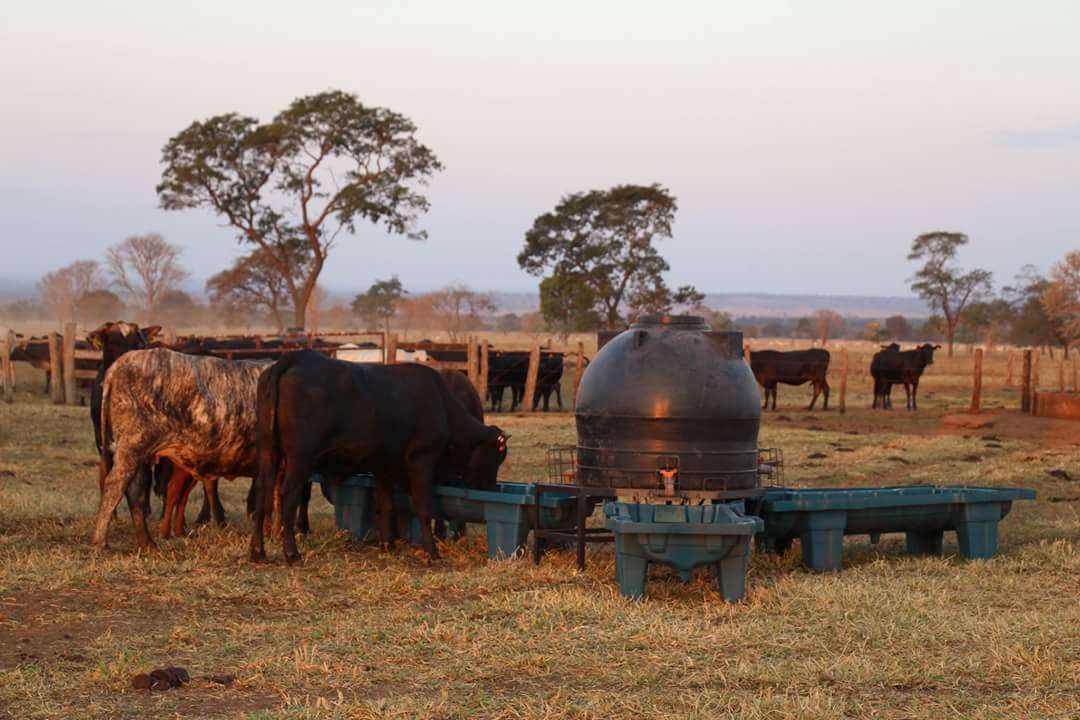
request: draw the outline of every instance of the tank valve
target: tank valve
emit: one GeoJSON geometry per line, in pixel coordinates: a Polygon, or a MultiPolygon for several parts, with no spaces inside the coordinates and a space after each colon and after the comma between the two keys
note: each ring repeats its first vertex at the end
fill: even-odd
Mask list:
{"type": "Polygon", "coordinates": [[[668,497],[674,496],[677,488],[678,472],[678,468],[670,468],[666,469],[658,469],[661,483],[661,495],[668,497]]]}

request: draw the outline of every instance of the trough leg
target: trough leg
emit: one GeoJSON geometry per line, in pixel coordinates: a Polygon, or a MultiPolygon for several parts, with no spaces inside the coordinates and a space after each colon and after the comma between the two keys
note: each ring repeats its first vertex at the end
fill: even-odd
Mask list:
{"type": "Polygon", "coordinates": [[[941,555],[943,547],[943,531],[939,530],[919,531],[914,530],[906,532],[906,553],[916,555],[941,555]]]}
{"type": "Polygon", "coordinates": [[[638,555],[626,553],[624,549],[617,554],[617,575],[621,594],[628,598],[635,599],[641,598],[645,592],[648,570],[648,560],[638,555]]]}
{"type": "Polygon", "coordinates": [[[997,537],[998,523],[1002,516],[1000,503],[976,503],[963,505],[957,512],[959,517],[956,523],[956,531],[961,555],[968,559],[985,559],[994,557],[997,553],[997,537]]]}
{"type": "Polygon", "coordinates": [[[747,562],[749,551],[750,537],[746,536],[739,539],[726,557],[713,566],[713,571],[719,592],[725,601],[732,603],[742,600],[745,596],[747,562]]]}
{"type": "Polygon", "coordinates": [[[804,518],[800,536],[802,547],[804,566],[819,571],[839,571],[842,566],[842,556],[844,529],[846,525],[846,513],[841,511],[808,513],[804,518]]]}

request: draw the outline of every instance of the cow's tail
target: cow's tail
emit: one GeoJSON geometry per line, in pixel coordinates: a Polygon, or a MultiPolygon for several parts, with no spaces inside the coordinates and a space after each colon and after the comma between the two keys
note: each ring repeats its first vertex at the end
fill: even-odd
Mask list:
{"type": "Polygon", "coordinates": [[[256,407],[256,440],[258,463],[256,483],[256,512],[269,510],[273,502],[273,490],[280,468],[282,456],[278,427],[278,401],[280,379],[304,352],[292,352],[285,355],[263,372],[258,383],[256,407]]]}
{"type": "Polygon", "coordinates": [[[111,428],[111,416],[110,409],[111,387],[109,374],[107,373],[103,381],[99,423],[100,431],[99,442],[99,491],[103,493],[106,479],[113,466],[113,440],[111,428]]]}

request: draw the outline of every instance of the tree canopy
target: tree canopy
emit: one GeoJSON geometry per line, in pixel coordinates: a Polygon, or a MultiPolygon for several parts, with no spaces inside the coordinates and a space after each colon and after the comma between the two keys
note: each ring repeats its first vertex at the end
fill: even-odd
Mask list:
{"type": "Polygon", "coordinates": [[[572,308],[590,304],[602,315],[608,328],[613,329],[620,324],[620,312],[632,297],[639,308],[651,308],[672,300],[661,275],[670,268],[652,243],[656,237],[670,237],[677,207],[675,198],[658,183],[649,186],[621,185],[608,189],[566,195],[553,210],[536,218],[525,239],[525,246],[518,256],[518,264],[530,274],[563,279],[559,285],[562,298],[571,292],[579,296],[563,302],[572,308]]]}
{"type": "Polygon", "coordinates": [[[384,108],[366,106],[354,95],[336,90],[298,98],[266,124],[231,112],[193,123],[168,141],[162,151],[163,174],[156,192],[164,209],[210,208],[237,232],[238,241],[260,248],[285,284],[292,301],[295,325],[304,327],[307,306],[332,247],[342,231],[354,235],[359,223],[382,225],[388,232],[422,240],[427,234],[414,226],[419,216],[429,208],[427,198],[419,191],[442,166],[432,151],[416,139],[416,126],[405,116],[384,108]],[[296,248],[304,249],[298,261],[296,248]]]}
{"type": "Polygon", "coordinates": [[[398,305],[402,297],[407,293],[397,275],[393,275],[390,279],[375,281],[366,292],[356,296],[352,304],[353,311],[367,322],[370,327],[383,326],[385,331],[389,334],[389,322],[396,315],[398,305]]]}
{"type": "Polygon", "coordinates": [[[990,291],[992,275],[989,271],[975,269],[965,272],[956,267],[953,262],[959,248],[968,243],[968,236],[963,233],[936,231],[923,234],[914,239],[908,257],[910,261],[923,260],[924,264],[910,280],[912,289],[934,309],[942,312],[949,357],[953,355],[954,336],[961,314],[968,302],[977,301],[990,291]]]}

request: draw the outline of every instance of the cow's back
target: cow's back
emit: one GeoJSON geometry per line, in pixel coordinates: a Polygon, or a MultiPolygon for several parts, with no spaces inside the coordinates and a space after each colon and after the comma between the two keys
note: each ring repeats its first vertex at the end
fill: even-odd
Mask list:
{"type": "Polygon", "coordinates": [[[161,348],[128,352],[117,360],[106,374],[103,395],[103,415],[107,413],[110,435],[115,438],[129,432],[143,439],[151,453],[169,457],[186,470],[201,475],[213,474],[251,476],[255,471],[255,414],[258,377],[268,363],[256,361],[230,361],[214,357],[185,355],[161,348]]]}

